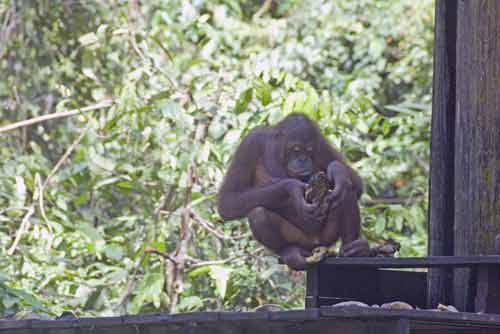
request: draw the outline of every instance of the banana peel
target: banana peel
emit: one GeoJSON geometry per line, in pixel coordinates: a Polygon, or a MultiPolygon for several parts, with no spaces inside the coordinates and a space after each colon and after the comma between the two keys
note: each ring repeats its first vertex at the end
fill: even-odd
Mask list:
{"type": "Polygon", "coordinates": [[[336,255],[336,246],[335,244],[328,247],[324,246],[320,246],[313,249],[312,254],[311,256],[305,258],[307,264],[312,264],[320,262],[329,255],[334,256],[336,255]]]}

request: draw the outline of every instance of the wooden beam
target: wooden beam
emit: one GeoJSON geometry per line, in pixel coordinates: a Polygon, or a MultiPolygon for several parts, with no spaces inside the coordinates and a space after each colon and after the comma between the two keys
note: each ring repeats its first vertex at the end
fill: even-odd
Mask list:
{"type": "Polygon", "coordinates": [[[0,320],[0,333],[17,334],[74,334],[89,333],[112,334],[135,334],[139,333],[158,334],[168,333],[177,334],[197,334],[219,333],[223,334],[264,333],[284,334],[305,333],[328,333],[359,334],[384,333],[388,334],[429,333],[497,333],[500,329],[500,315],[407,310],[392,310],[364,307],[337,307],[330,308],[276,312],[197,312],[181,314],[148,314],[132,316],[87,318],[79,318],[68,320],[0,320]]]}
{"type": "Polygon", "coordinates": [[[371,257],[367,258],[357,257],[330,257],[321,262],[317,266],[329,265],[359,267],[386,268],[412,268],[451,267],[471,267],[481,265],[500,265],[500,255],[491,255],[487,256],[444,256],[422,257],[397,258],[383,257],[371,257]]]}
{"type": "MultiPolygon", "coordinates": [[[[455,131],[455,112],[456,47],[457,1],[453,0],[436,0],[433,87],[433,104],[432,109],[430,181],[429,200],[428,254],[434,256],[453,255],[454,221],[454,153],[455,131]]],[[[453,304],[451,297],[452,275],[447,269],[440,268],[429,270],[428,279],[427,307],[435,307],[438,303],[453,304]]]]}
{"type": "MultiPolygon", "coordinates": [[[[495,236],[500,233],[500,1],[478,0],[463,0],[458,2],[457,18],[456,77],[455,177],[454,255],[470,255],[489,254],[493,253],[495,236]]],[[[468,271],[461,270],[455,273],[454,284],[454,304],[461,310],[473,310],[472,289],[468,271]]]]}

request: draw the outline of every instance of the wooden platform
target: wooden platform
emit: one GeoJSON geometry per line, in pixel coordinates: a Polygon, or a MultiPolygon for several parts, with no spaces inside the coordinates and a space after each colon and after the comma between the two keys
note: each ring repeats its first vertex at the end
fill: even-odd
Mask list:
{"type": "Polygon", "coordinates": [[[330,257],[325,259],[321,264],[327,265],[342,266],[367,267],[388,268],[420,268],[443,267],[473,267],[483,265],[500,265],[500,255],[486,255],[482,256],[438,256],[397,258],[387,257],[371,257],[367,258],[345,257],[330,257]]]}
{"type": "Polygon", "coordinates": [[[203,312],[175,314],[152,314],[148,315],[96,318],[85,318],[70,320],[50,320],[46,321],[36,320],[0,321],[0,333],[19,334],[166,334],[191,334],[226,333],[237,334],[244,333],[253,334],[318,333],[365,334],[452,333],[500,333],[500,315],[422,311],[401,311],[354,307],[343,307],[277,312],[203,312]]]}
{"type": "Polygon", "coordinates": [[[371,257],[367,258],[348,258],[330,257],[311,267],[307,271],[307,286],[305,303],[307,308],[317,308],[351,300],[363,302],[370,305],[375,304],[379,305],[394,301],[404,301],[421,309],[434,308],[438,305],[427,305],[427,272],[420,270],[415,271],[416,268],[442,268],[450,273],[457,268],[469,268],[471,272],[469,286],[470,293],[467,297],[467,306],[462,311],[500,314],[500,256],[495,255],[487,256],[441,256],[406,258],[371,257]],[[390,270],[403,268],[413,269],[413,271],[390,270]]]}

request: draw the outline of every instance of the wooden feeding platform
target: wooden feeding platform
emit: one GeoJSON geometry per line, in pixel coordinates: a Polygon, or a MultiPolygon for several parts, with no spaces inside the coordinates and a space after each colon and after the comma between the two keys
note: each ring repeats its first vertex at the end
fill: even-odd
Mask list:
{"type": "Polygon", "coordinates": [[[500,315],[423,311],[403,311],[379,309],[352,306],[344,307],[300,310],[277,312],[202,312],[174,314],[158,314],[97,318],[83,318],[68,320],[34,320],[0,321],[0,333],[19,334],[208,334],[214,333],[229,334],[306,334],[311,333],[373,334],[377,333],[390,334],[429,333],[478,333],[487,334],[500,332],[500,315]]]}
{"type": "Polygon", "coordinates": [[[94,318],[79,318],[52,320],[0,320],[0,334],[159,334],[198,334],[220,333],[249,334],[340,333],[345,334],[380,333],[389,334],[432,333],[500,333],[500,315],[491,313],[499,310],[500,256],[439,257],[416,258],[328,258],[310,268],[307,273],[307,286],[306,309],[275,312],[200,312],[173,314],[156,314],[94,318]],[[426,308],[427,279],[425,271],[402,271],[394,269],[443,267],[450,270],[457,268],[471,268],[474,294],[474,311],[485,310],[490,313],[473,313],[421,310],[396,310],[354,306],[330,307],[337,302],[355,300],[370,304],[379,304],[395,301],[403,301],[421,308],[426,308]]]}
{"type": "Polygon", "coordinates": [[[432,333],[500,333],[500,316],[499,311],[500,256],[484,256],[450,257],[440,256],[417,258],[328,258],[310,268],[307,273],[307,286],[306,309],[274,312],[200,312],[173,314],[151,314],[147,315],[49,320],[0,320],[0,334],[159,334],[201,334],[218,333],[251,334],[338,333],[347,334],[380,333],[389,334],[432,333]],[[471,285],[475,293],[473,303],[474,312],[485,310],[489,313],[474,313],[421,310],[396,310],[354,306],[333,307],[329,306],[342,301],[356,300],[369,304],[380,304],[399,300],[421,308],[426,308],[427,280],[425,271],[403,271],[394,269],[442,267],[449,270],[457,268],[469,268],[472,274],[471,285]]]}
{"type": "Polygon", "coordinates": [[[423,309],[432,307],[427,305],[427,273],[423,271],[405,271],[393,269],[442,268],[451,272],[457,268],[469,268],[471,272],[470,287],[471,294],[465,311],[474,312],[500,313],[500,256],[496,255],[489,256],[437,256],[413,258],[393,258],[383,257],[361,258],[344,258],[330,257],[308,269],[307,274],[306,308],[316,308],[346,301],[359,301],[370,305],[375,304],[380,304],[396,301],[403,301],[409,304],[423,309]]]}

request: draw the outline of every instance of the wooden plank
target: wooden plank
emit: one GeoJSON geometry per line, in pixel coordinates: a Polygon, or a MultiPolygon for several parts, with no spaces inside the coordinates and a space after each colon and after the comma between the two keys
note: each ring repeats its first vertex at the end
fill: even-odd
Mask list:
{"type": "Polygon", "coordinates": [[[33,320],[31,326],[32,326],[33,334],[37,332],[45,334],[76,334],[80,332],[79,321],[76,317],[75,319],[48,320],[33,320]]]}
{"type": "MultiPolygon", "coordinates": [[[[182,333],[189,334],[228,334],[241,333],[241,324],[233,322],[211,322],[205,323],[191,322],[187,322],[184,327],[182,333]]],[[[170,331],[164,331],[163,333],[170,333],[170,331]]]]}
{"type": "Polygon", "coordinates": [[[308,320],[317,320],[320,316],[320,311],[316,308],[317,309],[297,310],[284,311],[274,312],[269,312],[269,320],[276,320],[280,321],[289,320],[303,321],[308,320]]]}
{"type": "Polygon", "coordinates": [[[390,310],[377,308],[349,306],[347,307],[325,307],[320,310],[320,317],[346,318],[371,319],[407,319],[411,321],[450,323],[458,324],[462,323],[469,324],[483,325],[500,329],[500,315],[494,314],[481,314],[461,312],[441,312],[426,310],[390,310]]]}
{"type": "Polygon", "coordinates": [[[485,313],[487,306],[487,302],[488,296],[489,284],[488,280],[489,272],[488,268],[484,266],[479,266],[477,276],[477,287],[475,299],[475,311],[485,313]]]}
{"type": "Polygon", "coordinates": [[[394,325],[394,329],[393,329],[395,333],[404,334],[410,334],[410,323],[408,319],[404,318],[403,319],[399,319],[395,321],[394,325]]]}
{"type": "Polygon", "coordinates": [[[340,333],[344,334],[357,333],[371,334],[376,333],[398,334],[417,333],[462,333],[464,329],[469,329],[468,333],[494,333],[490,330],[500,331],[500,315],[422,311],[404,311],[354,307],[331,308],[277,312],[254,312],[259,316],[254,316],[247,312],[235,312],[231,314],[227,312],[207,312],[187,313],[171,318],[167,315],[159,316],[157,322],[151,321],[151,316],[124,317],[124,321],[120,324],[114,322],[112,326],[106,326],[109,322],[109,318],[96,318],[94,323],[91,318],[87,318],[83,325],[79,324],[72,328],[64,327],[58,320],[37,323],[38,327],[32,328],[33,323],[25,322],[20,322],[27,327],[23,328],[16,324],[11,324],[11,328],[0,329],[0,333],[19,334],[97,334],[165,334],[210,334],[214,333],[223,334],[247,334],[260,333],[264,334],[299,333],[303,334],[312,333],[340,333]]]}
{"type": "Polygon", "coordinates": [[[381,305],[381,304],[398,300],[404,301],[415,307],[426,308],[427,302],[427,273],[423,272],[413,272],[389,270],[378,270],[377,280],[380,288],[379,292],[381,296],[380,300],[377,304],[381,305]]]}
{"type": "Polygon", "coordinates": [[[413,305],[421,308],[425,308],[426,302],[426,272],[414,272],[390,270],[380,270],[376,268],[366,267],[360,267],[324,266],[330,270],[324,270],[320,278],[319,293],[319,306],[332,305],[339,302],[352,300],[363,302],[369,305],[375,304],[379,305],[396,300],[403,300],[413,305]]]}
{"type": "MultiPolygon", "coordinates": [[[[119,332],[121,334],[130,334],[143,333],[152,334],[175,333],[183,333],[184,331],[183,327],[168,321],[171,320],[171,315],[164,313],[150,313],[152,314],[132,315],[126,315],[122,317],[122,319],[124,326],[120,327],[119,332]]],[[[102,326],[99,331],[103,330],[102,326]]]]}
{"type": "Polygon", "coordinates": [[[183,322],[187,321],[194,322],[213,322],[219,320],[219,312],[191,312],[187,313],[176,313],[171,315],[170,322],[183,322]]]}
{"type": "Polygon", "coordinates": [[[82,318],[78,318],[78,323],[80,327],[100,326],[105,327],[109,327],[121,325],[123,322],[123,317],[94,317],[92,318],[88,317],[84,317],[82,318]]]}
{"type": "Polygon", "coordinates": [[[219,320],[227,323],[232,326],[233,333],[266,333],[267,330],[265,325],[269,319],[271,312],[219,312],[219,320]]]}
{"type": "Polygon", "coordinates": [[[79,320],[77,319],[72,319],[70,320],[33,320],[31,326],[34,328],[69,328],[78,327],[79,325],[79,320]]]}
{"type": "MultiPolygon", "coordinates": [[[[430,171],[428,243],[428,253],[432,256],[453,256],[454,220],[454,153],[455,131],[455,95],[456,51],[456,29],[457,1],[436,0],[435,21],[434,64],[433,79],[432,121],[431,130],[431,156],[430,171]]],[[[448,268],[434,268],[429,270],[428,280],[427,307],[434,307],[439,303],[451,304],[452,290],[452,275],[448,268]]]]}
{"type": "Polygon", "coordinates": [[[271,312],[219,312],[219,319],[222,320],[232,320],[236,321],[249,320],[268,320],[269,318],[269,313],[271,312]]]}
{"type": "MultiPolygon", "coordinates": [[[[500,98],[499,90],[500,84],[500,1],[476,0],[474,1],[459,1],[457,15],[457,61],[456,88],[457,110],[456,116],[455,181],[454,254],[459,256],[483,254],[491,254],[494,249],[494,238],[500,231],[500,98]]],[[[463,311],[471,301],[469,272],[464,270],[458,270],[454,276],[454,304],[463,311]]]]}
{"type": "Polygon", "coordinates": [[[5,329],[28,328],[31,328],[31,324],[33,320],[1,320],[0,323],[0,330],[5,329]]]}
{"type": "Polygon", "coordinates": [[[122,322],[125,324],[138,324],[161,323],[169,321],[172,317],[170,314],[162,313],[151,313],[153,314],[131,315],[126,315],[122,317],[122,322]]]}
{"type": "Polygon", "coordinates": [[[477,293],[475,299],[475,312],[500,313],[500,267],[481,266],[478,268],[477,287],[476,289],[477,293]]]}
{"type": "Polygon", "coordinates": [[[263,331],[253,331],[247,333],[291,334],[295,333],[306,334],[329,333],[336,334],[340,333],[345,334],[374,334],[378,333],[391,334],[409,334],[409,327],[407,319],[382,319],[366,321],[357,319],[333,319],[320,319],[313,321],[299,321],[290,319],[286,321],[276,321],[268,322],[263,331]]]}
{"type": "Polygon", "coordinates": [[[33,330],[30,328],[17,328],[15,329],[0,329],[0,333],[5,334],[3,333],[14,334],[33,334],[33,330]]]}
{"type": "MultiPolygon", "coordinates": [[[[183,333],[196,334],[204,334],[219,333],[223,334],[228,333],[228,334],[234,331],[235,323],[225,323],[225,326],[221,326],[219,321],[220,319],[220,312],[191,312],[189,313],[180,313],[172,314],[169,322],[175,324],[184,326],[183,333]]],[[[238,324],[235,325],[238,327],[238,324]]]]}
{"type": "Polygon", "coordinates": [[[320,276],[319,271],[321,266],[317,265],[308,268],[306,275],[306,295],[305,304],[306,308],[316,308],[320,306],[318,303],[319,291],[319,278],[320,276]]]}
{"type": "Polygon", "coordinates": [[[331,257],[327,258],[318,265],[341,266],[369,267],[384,268],[420,268],[443,267],[471,267],[479,265],[500,264],[500,255],[489,255],[487,256],[442,256],[420,257],[397,258],[375,257],[362,258],[360,257],[354,257],[350,258],[346,257],[331,257]]]}
{"type": "Polygon", "coordinates": [[[420,321],[416,320],[414,321],[410,321],[410,332],[413,333],[438,334],[470,334],[474,333],[483,334],[498,333],[498,328],[493,327],[488,325],[484,325],[471,323],[455,323],[443,322],[431,321],[433,322],[425,321],[420,321]]]}
{"type": "MultiPolygon", "coordinates": [[[[75,334],[135,334],[139,333],[146,334],[160,334],[160,332],[152,332],[149,327],[141,327],[141,325],[129,326],[125,326],[121,326],[107,327],[102,327],[98,326],[94,327],[90,327],[76,328],[75,334]]],[[[162,331],[161,334],[165,333],[165,331],[162,331]]],[[[54,334],[52,333],[46,333],[49,334],[54,334]]]]}

